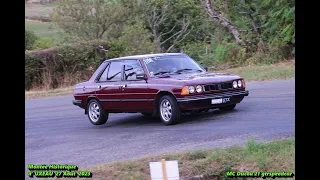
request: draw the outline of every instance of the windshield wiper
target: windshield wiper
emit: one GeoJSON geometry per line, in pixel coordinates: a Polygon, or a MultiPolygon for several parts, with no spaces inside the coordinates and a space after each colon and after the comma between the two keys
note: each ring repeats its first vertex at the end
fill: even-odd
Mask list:
{"type": "Polygon", "coordinates": [[[180,69],[174,72],[175,73],[180,73],[184,71],[197,71],[202,72],[202,70],[197,69],[183,68],[185,69],[180,69]]]}
{"type": "Polygon", "coordinates": [[[172,73],[168,71],[161,71],[153,74],[154,75],[161,75],[169,73],[172,73]]]}

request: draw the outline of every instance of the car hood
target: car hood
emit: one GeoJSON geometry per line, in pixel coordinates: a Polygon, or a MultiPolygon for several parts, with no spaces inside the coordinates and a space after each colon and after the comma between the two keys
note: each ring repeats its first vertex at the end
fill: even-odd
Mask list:
{"type": "Polygon", "coordinates": [[[241,77],[236,75],[224,73],[210,73],[207,72],[203,73],[192,73],[174,74],[170,75],[158,76],[158,78],[163,79],[177,81],[182,81],[186,83],[187,84],[199,84],[216,83],[230,81],[238,79],[242,78],[241,77]]]}

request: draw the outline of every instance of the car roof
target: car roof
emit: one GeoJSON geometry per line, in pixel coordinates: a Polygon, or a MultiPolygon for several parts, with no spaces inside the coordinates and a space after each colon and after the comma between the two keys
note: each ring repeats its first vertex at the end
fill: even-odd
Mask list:
{"type": "Polygon", "coordinates": [[[155,54],[148,54],[138,55],[126,56],[117,58],[109,59],[105,60],[104,62],[116,60],[132,59],[139,59],[153,57],[162,56],[177,55],[186,55],[183,53],[159,53],[155,54]]]}

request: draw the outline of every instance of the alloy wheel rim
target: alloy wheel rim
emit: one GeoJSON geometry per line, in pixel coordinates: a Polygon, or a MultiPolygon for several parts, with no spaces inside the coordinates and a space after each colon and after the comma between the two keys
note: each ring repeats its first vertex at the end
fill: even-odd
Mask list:
{"type": "Polygon", "coordinates": [[[162,101],[160,105],[160,113],[163,120],[167,122],[168,121],[171,119],[172,115],[172,107],[169,101],[165,99],[165,100],[162,101]]]}
{"type": "Polygon", "coordinates": [[[89,107],[89,114],[90,118],[93,122],[97,122],[99,120],[100,114],[100,109],[98,104],[94,102],[92,102],[89,107]]]}

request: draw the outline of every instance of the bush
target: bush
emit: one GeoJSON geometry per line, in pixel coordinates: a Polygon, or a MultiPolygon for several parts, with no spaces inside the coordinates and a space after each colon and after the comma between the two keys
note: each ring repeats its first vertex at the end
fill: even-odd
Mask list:
{"type": "Polygon", "coordinates": [[[182,47],[184,53],[185,53],[194,59],[194,60],[199,61],[201,58],[201,56],[205,55],[206,51],[206,43],[202,42],[191,42],[187,44],[182,47]]]}
{"type": "Polygon", "coordinates": [[[41,63],[35,56],[35,55],[31,53],[25,52],[25,89],[31,89],[33,85],[40,84],[41,80],[38,78],[42,77],[40,76],[41,70],[40,72],[41,63]]]}
{"type": "Polygon", "coordinates": [[[92,70],[99,66],[102,61],[105,57],[105,52],[98,47],[101,45],[106,48],[106,43],[99,41],[92,41],[79,44],[67,45],[63,45],[61,46],[43,50],[26,51],[25,56],[25,89],[28,90],[36,87],[55,88],[62,86],[69,86],[74,84],[80,81],[86,80],[93,74],[92,70]]]}
{"type": "Polygon", "coordinates": [[[25,30],[25,50],[32,50],[34,44],[38,38],[33,31],[25,30]]]}
{"type": "Polygon", "coordinates": [[[51,17],[45,16],[40,16],[42,15],[38,16],[25,16],[25,19],[34,20],[44,22],[51,22],[52,21],[51,17]]]}
{"type": "Polygon", "coordinates": [[[217,45],[213,47],[213,53],[208,53],[210,54],[200,56],[200,61],[198,61],[202,64],[213,66],[217,66],[223,64],[223,65],[227,65],[231,67],[235,67],[244,64],[245,61],[247,57],[246,50],[246,49],[237,45],[233,43],[223,43],[217,45]]]}
{"type": "Polygon", "coordinates": [[[251,57],[246,60],[246,64],[248,65],[257,64],[273,64],[279,62],[283,60],[287,60],[292,54],[291,55],[292,51],[291,48],[288,46],[269,46],[265,52],[259,51],[255,52],[251,57]]]}
{"type": "Polygon", "coordinates": [[[39,38],[35,41],[33,45],[33,49],[46,49],[50,48],[54,46],[53,40],[50,38],[45,37],[43,38],[39,38]]]}
{"type": "Polygon", "coordinates": [[[108,59],[115,58],[119,57],[124,53],[125,49],[124,45],[118,41],[112,41],[109,43],[109,47],[108,51],[107,56],[108,59]]]}

